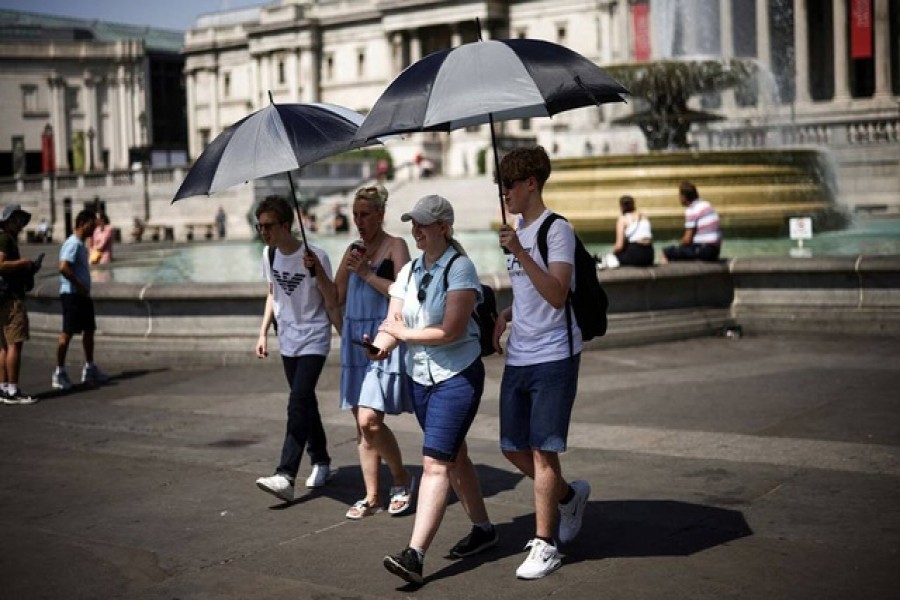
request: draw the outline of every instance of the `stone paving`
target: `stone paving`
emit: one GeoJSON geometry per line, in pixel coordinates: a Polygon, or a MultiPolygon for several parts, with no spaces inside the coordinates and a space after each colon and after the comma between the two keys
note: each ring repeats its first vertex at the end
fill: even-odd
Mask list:
{"type": "MultiPolygon", "coordinates": [[[[98,347],[98,359],[114,380],[107,386],[61,394],[49,391],[50,363],[25,349],[23,388],[43,398],[36,406],[0,406],[0,598],[257,599],[418,598],[569,599],[693,598],[897,598],[900,587],[900,379],[898,339],[749,337],[741,339],[710,338],[585,353],[564,472],[590,481],[594,489],[581,536],[566,548],[563,568],[542,580],[524,583],[513,576],[533,527],[531,486],[502,458],[497,447],[497,402],[502,360],[487,359],[488,380],[482,407],[469,438],[490,513],[500,530],[501,545],[481,556],[454,562],[443,554],[469,527],[460,505],[453,502],[425,562],[426,586],[413,589],[381,568],[381,557],[406,545],[414,517],[393,518],[384,513],[357,523],[343,518],[348,505],[363,495],[351,417],[338,409],[339,363],[332,355],[321,380],[320,400],[337,475],[326,488],[281,505],[255,488],[254,478],[272,472],[283,432],[286,385],[277,358],[239,367],[194,369],[121,367],[98,347]]],[[[408,464],[419,471],[421,435],[411,415],[389,418],[408,464]]]]}

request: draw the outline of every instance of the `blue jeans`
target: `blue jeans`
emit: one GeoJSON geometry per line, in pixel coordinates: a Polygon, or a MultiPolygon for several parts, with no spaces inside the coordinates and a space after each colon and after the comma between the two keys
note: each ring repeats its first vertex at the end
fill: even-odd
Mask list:
{"type": "Polygon", "coordinates": [[[502,377],[500,396],[500,430],[501,450],[508,451],[538,450],[557,453],[566,451],[568,429],[577,389],[577,382],[580,363],[580,354],[571,357],[550,362],[524,366],[506,366],[502,377]]]}
{"type": "Polygon", "coordinates": [[[485,375],[484,366],[479,357],[470,366],[451,378],[431,386],[422,385],[415,382],[407,375],[415,414],[424,434],[423,455],[445,462],[453,462],[477,413],[483,391],[485,375]]]}
{"type": "Polygon", "coordinates": [[[282,356],[284,371],[291,389],[288,402],[286,431],[279,465],[275,473],[283,474],[293,480],[297,475],[304,448],[306,448],[312,464],[330,464],[331,460],[326,447],[327,442],[318,406],[315,388],[325,362],[325,355],[306,355],[297,357],[282,356]]]}

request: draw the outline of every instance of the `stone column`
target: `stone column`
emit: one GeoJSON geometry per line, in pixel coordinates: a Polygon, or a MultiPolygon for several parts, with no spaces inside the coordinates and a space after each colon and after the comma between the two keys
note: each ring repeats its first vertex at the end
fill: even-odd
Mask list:
{"type": "Polygon", "coordinates": [[[286,80],[289,87],[289,93],[288,97],[290,102],[299,102],[299,80],[298,75],[299,55],[300,49],[292,49],[288,55],[285,66],[287,71],[286,76],[286,80]]]}
{"type": "Polygon", "coordinates": [[[459,47],[462,43],[462,37],[460,32],[459,23],[454,23],[449,26],[451,31],[451,47],[459,47]]]}
{"type": "Polygon", "coordinates": [[[54,135],[54,153],[57,171],[63,167],[68,170],[67,146],[68,134],[68,122],[66,111],[65,95],[67,86],[63,78],[54,74],[47,80],[51,90],[50,119],[54,135]]]}
{"type": "Polygon", "coordinates": [[[254,110],[263,105],[262,102],[260,90],[260,75],[259,56],[252,56],[249,65],[249,79],[251,102],[253,110],[254,110]]]}
{"type": "Polygon", "coordinates": [[[97,150],[100,140],[100,129],[98,119],[98,106],[97,89],[98,79],[89,72],[85,74],[84,83],[86,107],[86,123],[85,138],[86,144],[85,157],[86,165],[88,170],[97,168],[100,162],[101,155],[97,150]],[[91,130],[94,132],[94,136],[88,136],[87,132],[91,130]]]}
{"type": "Polygon", "coordinates": [[[391,54],[391,77],[392,77],[401,72],[404,66],[403,61],[404,48],[403,43],[403,35],[399,32],[395,32],[390,36],[391,54]]]}
{"type": "Polygon", "coordinates": [[[196,71],[191,71],[186,74],[186,94],[187,110],[188,132],[188,149],[189,157],[193,159],[199,156],[202,151],[200,144],[198,132],[198,126],[196,113],[197,109],[196,88],[196,71]]]}
{"type": "MultiPolygon", "coordinates": [[[[728,58],[734,58],[733,23],[732,4],[732,0],[719,0],[720,22],[720,52],[723,57],[728,58]]],[[[721,93],[722,103],[722,107],[725,111],[735,108],[735,93],[733,88],[729,88],[721,93]]]]}
{"type": "Polygon", "coordinates": [[[128,118],[128,112],[129,96],[128,92],[129,82],[128,84],[129,75],[124,65],[119,65],[117,76],[117,107],[119,126],[119,135],[118,154],[115,160],[121,168],[129,168],[129,161],[128,150],[132,142],[132,124],[128,118]]]}
{"type": "Polygon", "coordinates": [[[210,118],[210,134],[209,141],[213,140],[221,131],[220,122],[219,97],[220,91],[220,85],[218,73],[218,67],[213,67],[209,70],[210,84],[209,88],[210,92],[209,98],[210,118]]]}
{"type": "Polygon", "coordinates": [[[847,21],[848,17],[847,0],[832,0],[833,12],[834,71],[834,94],[833,101],[845,100],[850,99],[848,69],[848,54],[847,21]]]}
{"type": "MultiPolygon", "coordinates": [[[[410,65],[422,58],[421,41],[417,30],[410,30],[409,36],[410,54],[410,65]]],[[[482,35],[484,32],[482,29],[482,35]]]]}
{"type": "Polygon", "coordinates": [[[795,87],[795,102],[805,104],[811,103],[808,71],[809,67],[809,60],[806,0],[794,0],[794,65],[795,87]]]}
{"type": "Polygon", "coordinates": [[[891,98],[891,74],[890,36],[888,0],[875,0],[873,20],[875,53],[874,59],[875,69],[875,83],[874,98],[891,98]]]}

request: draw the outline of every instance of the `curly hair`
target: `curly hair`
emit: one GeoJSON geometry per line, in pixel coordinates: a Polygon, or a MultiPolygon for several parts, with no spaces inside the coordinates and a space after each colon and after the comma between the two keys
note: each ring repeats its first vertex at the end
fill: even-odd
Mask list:
{"type": "Polygon", "coordinates": [[[294,220],[294,213],[286,198],[278,195],[270,195],[260,202],[255,211],[255,216],[258,220],[262,213],[272,213],[276,218],[278,223],[287,223],[292,225],[294,220]]]}
{"type": "Polygon", "coordinates": [[[510,181],[521,180],[531,176],[537,179],[539,190],[543,188],[551,173],[551,165],[549,157],[543,147],[539,146],[513,149],[503,157],[500,163],[500,181],[510,181]]]}

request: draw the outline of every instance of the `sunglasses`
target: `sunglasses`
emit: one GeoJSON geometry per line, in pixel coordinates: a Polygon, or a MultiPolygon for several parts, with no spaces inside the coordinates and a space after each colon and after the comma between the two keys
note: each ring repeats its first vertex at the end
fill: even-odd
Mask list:
{"type": "Polygon", "coordinates": [[[426,291],[428,287],[432,280],[432,273],[426,273],[423,277],[421,281],[419,286],[417,298],[419,303],[423,303],[426,297],[426,291]]]}
{"type": "Polygon", "coordinates": [[[266,223],[260,222],[256,224],[255,228],[257,232],[261,233],[265,231],[268,231],[279,225],[279,223],[266,223]]]}
{"type": "Polygon", "coordinates": [[[501,184],[505,189],[510,190],[515,187],[518,182],[526,181],[529,177],[522,177],[520,178],[511,179],[505,178],[501,179],[501,184]]]}

